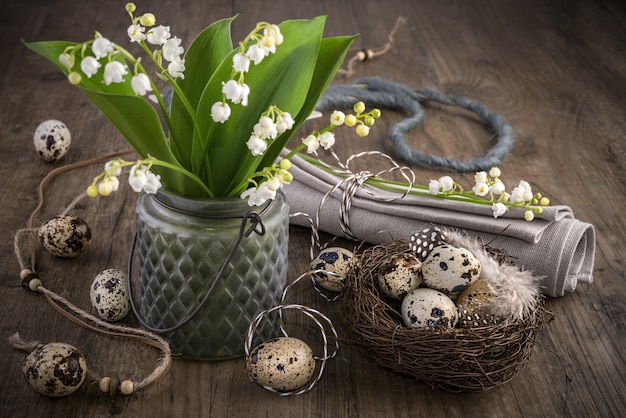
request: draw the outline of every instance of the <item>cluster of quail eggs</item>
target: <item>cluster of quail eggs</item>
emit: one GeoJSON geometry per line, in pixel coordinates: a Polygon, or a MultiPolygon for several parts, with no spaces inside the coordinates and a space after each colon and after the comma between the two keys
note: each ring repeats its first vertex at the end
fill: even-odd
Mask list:
{"type": "Polygon", "coordinates": [[[378,288],[385,297],[400,302],[400,313],[405,326],[414,328],[457,327],[468,328],[495,324],[498,320],[487,312],[487,302],[494,295],[487,283],[480,279],[481,269],[480,261],[467,249],[446,242],[445,233],[437,228],[428,228],[412,235],[409,242],[410,252],[401,253],[394,256],[381,266],[377,274],[378,288]]]}

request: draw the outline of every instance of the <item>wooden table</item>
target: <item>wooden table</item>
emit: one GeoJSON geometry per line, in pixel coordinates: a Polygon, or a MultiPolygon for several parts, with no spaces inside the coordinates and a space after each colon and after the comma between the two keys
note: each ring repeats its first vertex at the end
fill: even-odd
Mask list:
{"type": "MultiPolygon", "coordinates": [[[[353,50],[383,46],[398,16],[408,19],[387,54],[357,65],[355,76],[376,76],[400,82],[414,88],[425,87],[473,98],[503,115],[517,132],[515,146],[500,168],[511,181],[524,178],[558,204],[570,205],[578,219],[594,224],[598,235],[593,284],[580,286],[573,293],[546,301],[555,318],[541,333],[528,367],[510,382],[489,391],[455,394],[444,392],[370,364],[356,349],[345,344],[313,391],[301,396],[281,398],[248,381],[242,360],[209,363],[175,359],[172,369],[156,385],[132,396],[112,399],[90,386],[67,398],[53,399],[38,395],[28,387],[20,371],[26,354],[10,347],[5,338],[17,331],[27,340],[62,341],[78,346],[98,374],[117,372],[140,379],[156,362],[156,351],[141,344],[101,335],[78,327],[54,311],[40,295],[22,289],[12,243],[15,231],[24,227],[37,202],[37,186],[44,176],[55,168],[128,148],[116,130],[79,91],[71,87],[54,67],[26,49],[19,40],[86,40],[97,30],[125,46],[127,19],[121,2],[46,0],[1,3],[1,92],[0,184],[4,217],[0,226],[1,294],[1,349],[0,409],[6,417],[104,417],[196,417],[384,417],[471,417],[600,417],[623,416],[626,405],[626,287],[623,282],[626,229],[624,225],[626,141],[624,99],[626,95],[626,9],[617,1],[405,1],[293,1],[289,0],[138,2],[139,10],[150,10],[186,44],[211,21],[240,14],[234,25],[234,40],[240,39],[258,20],[278,21],[328,14],[327,35],[360,34],[353,50]],[[56,163],[45,163],[35,154],[31,139],[38,123],[53,118],[66,122],[74,136],[69,154],[56,163]]],[[[87,288],[97,273],[106,268],[125,268],[134,224],[135,193],[125,186],[111,197],[81,201],[74,212],[88,221],[95,237],[89,252],[75,260],[59,260],[39,251],[39,267],[46,285],[84,309],[90,309],[87,288]]],[[[412,146],[434,153],[465,159],[483,155],[490,145],[489,132],[472,118],[436,106],[428,108],[427,122],[409,135],[412,146]]],[[[60,175],[45,187],[45,205],[35,221],[41,223],[67,206],[101,168],[99,164],[60,175]]],[[[391,153],[386,128],[402,116],[389,110],[364,142],[341,137],[336,148],[342,157],[366,149],[391,153]]],[[[292,225],[288,272],[292,279],[307,269],[309,230],[292,225]]],[[[293,301],[316,307],[335,320],[341,333],[346,331],[335,304],[321,302],[309,288],[292,294],[293,301]]],[[[420,183],[443,173],[415,167],[420,183]]],[[[452,174],[469,185],[473,176],[452,174]]],[[[339,76],[334,83],[349,83],[353,78],[339,76]]],[[[131,316],[122,323],[137,325],[131,316]]]]}

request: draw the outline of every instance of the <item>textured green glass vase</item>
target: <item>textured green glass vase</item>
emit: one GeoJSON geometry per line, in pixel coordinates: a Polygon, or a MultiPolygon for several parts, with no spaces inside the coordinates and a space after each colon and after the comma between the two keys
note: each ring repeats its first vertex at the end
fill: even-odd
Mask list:
{"type": "MultiPolygon", "coordinates": [[[[274,200],[261,207],[250,208],[245,200],[237,198],[213,199],[197,199],[185,197],[161,188],[155,195],[143,194],[138,199],[136,211],[136,246],[138,277],[137,294],[139,314],[148,328],[166,329],[176,327],[196,310],[211,287],[240,232],[243,215],[252,209],[259,213],[264,231],[262,235],[253,231],[242,238],[220,280],[204,306],[184,325],[178,329],[162,334],[170,343],[173,353],[189,358],[204,360],[222,360],[243,356],[246,333],[251,322],[260,311],[279,304],[282,292],[286,284],[287,266],[289,211],[284,195],[279,192],[274,200]]],[[[254,334],[257,342],[280,335],[278,321],[268,321],[254,334]]],[[[246,222],[246,230],[250,229],[252,223],[246,222]]]]}

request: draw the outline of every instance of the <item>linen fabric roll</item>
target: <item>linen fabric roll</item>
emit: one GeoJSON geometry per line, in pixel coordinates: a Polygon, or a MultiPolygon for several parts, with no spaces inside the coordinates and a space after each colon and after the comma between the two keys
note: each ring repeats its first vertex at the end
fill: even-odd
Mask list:
{"type": "MultiPolygon", "coordinates": [[[[346,184],[336,187],[342,181],[342,177],[330,173],[295,156],[291,160],[294,180],[283,188],[289,204],[291,213],[302,212],[314,219],[319,215],[318,230],[338,236],[345,236],[346,227],[355,239],[375,244],[408,237],[413,233],[433,225],[467,231],[468,235],[482,239],[486,243],[504,250],[520,268],[532,271],[535,276],[539,277],[543,294],[555,297],[574,291],[579,283],[591,284],[595,252],[595,231],[593,225],[577,220],[569,206],[549,206],[531,222],[524,221],[522,209],[513,208],[501,218],[493,219],[491,206],[409,195],[365,186],[369,192],[358,189],[351,200],[351,207],[347,212],[348,224],[341,217],[341,201],[346,184]]],[[[309,220],[302,217],[292,217],[291,222],[296,225],[310,226],[309,220]]]]}

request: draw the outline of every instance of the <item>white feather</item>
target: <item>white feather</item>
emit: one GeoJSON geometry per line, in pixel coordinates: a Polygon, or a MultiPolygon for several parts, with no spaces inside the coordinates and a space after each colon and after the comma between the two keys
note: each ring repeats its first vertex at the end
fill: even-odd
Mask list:
{"type": "Polygon", "coordinates": [[[537,299],[540,295],[539,284],[539,278],[535,276],[529,271],[524,271],[513,265],[499,263],[486,251],[482,242],[456,230],[446,230],[445,234],[447,243],[465,248],[471,252],[481,263],[481,273],[480,278],[486,281],[493,292],[495,296],[489,304],[489,310],[496,316],[514,321],[522,319],[530,314],[536,309],[537,299]]]}

